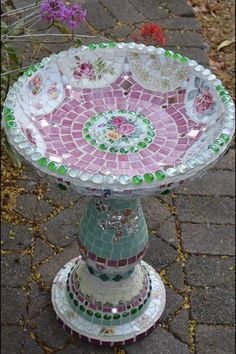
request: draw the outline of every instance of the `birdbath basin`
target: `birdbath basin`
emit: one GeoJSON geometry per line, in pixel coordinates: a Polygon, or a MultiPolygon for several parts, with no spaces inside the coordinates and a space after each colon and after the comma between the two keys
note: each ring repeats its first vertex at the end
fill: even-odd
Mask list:
{"type": "Polygon", "coordinates": [[[3,122],[9,141],[16,153],[33,165],[42,177],[64,189],[71,189],[75,192],[90,197],[87,208],[80,222],[78,244],[78,257],[68,262],[55,277],[52,287],[52,302],[58,319],[71,334],[95,344],[112,346],[133,343],[149,334],[157,325],[165,306],[165,288],[159,276],[152,267],[142,260],[148,247],[148,231],[140,201],[142,197],[165,194],[185,181],[198,177],[205,173],[227,149],[234,132],[234,104],[221,82],[213,74],[195,61],[161,48],[139,44],[110,42],[73,48],[53,55],[30,67],[11,88],[4,106],[3,122]]]}

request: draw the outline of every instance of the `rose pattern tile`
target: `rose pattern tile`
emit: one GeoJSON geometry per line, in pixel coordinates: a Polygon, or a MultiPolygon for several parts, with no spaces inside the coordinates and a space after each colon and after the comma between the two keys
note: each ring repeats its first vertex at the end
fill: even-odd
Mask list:
{"type": "Polygon", "coordinates": [[[83,62],[79,56],[75,56],[76,61],[76,65],[71,68],[71,69],[73,73],[73,78],[76,80],[86,79],[91,80],[101,80],[105,74],[110,73],[108,74],[114,75],[114,68],[111,64],[107,64],[103,59],[99,58],[97,58],[94,62],[86,61],[88,62],[83,62]]]}

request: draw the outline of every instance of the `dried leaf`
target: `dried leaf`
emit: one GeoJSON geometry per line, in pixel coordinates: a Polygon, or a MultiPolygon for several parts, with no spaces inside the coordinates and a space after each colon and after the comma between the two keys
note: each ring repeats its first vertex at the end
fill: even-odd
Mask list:
{"type": "Polygon", "coordinates": [[[217,51],[219,51],[219,50],[224,48],[234,43],[235,41],[235,37],[230,40],[225,40],[222,42],[220,44],[217,48],[217,51]]]}

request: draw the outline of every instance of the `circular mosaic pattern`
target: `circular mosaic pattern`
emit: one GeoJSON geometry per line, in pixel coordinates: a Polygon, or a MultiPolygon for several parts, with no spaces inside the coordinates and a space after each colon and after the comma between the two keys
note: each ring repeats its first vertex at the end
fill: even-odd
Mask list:
{"type": "Polygon", "coordinates": [[[58,318],[62,324],[64,329],[68,329],[71,334],[79,337],[79,339],[85,339],[97,345],[108,345],[112,346],[118,344],[130,344],[142,339],[154,329],[157,322],[161,316],[165,306],[166,297],[164,285],[160,277],[150,265],[142,261],[141,264],[146,267],[150,275],[152,282],[152,289],[150,297],[150,301],[147,307],[143,313],[135,319],[125,324],[119,325],[112,325],[106,326],[89,321],[79,315],[72,309],[65,290],[66,288],[66,283],[69,271],[75,264],[78,258],[76,258],[67,263],[59,272],[53,281],[52,290],[52,300],[53,306],[58,318]]]}
{"type": "Polygon", "coordinates": [[[155,126],[142,114],[133,111],[119,110],[113,110],[106,112],[101,112],[98,114],[93,116],[88,120],[85,123],[83,127],[83,137],[88,143],[102,151],[108,151],[112,153],[118,153],[123,154],[132,153],[136,153],[145,148],[154,141],[155,135],[155,126]]]}

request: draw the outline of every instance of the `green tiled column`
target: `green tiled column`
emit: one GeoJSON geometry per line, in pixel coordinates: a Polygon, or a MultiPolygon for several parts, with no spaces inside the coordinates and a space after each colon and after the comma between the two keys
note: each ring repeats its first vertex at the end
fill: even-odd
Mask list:
{"type": "Polygon", "coordinates": [[[81,221],[79,235],[80,243],[92,254],[107,260],[127,260],[140,254],[144,249],[148,241],[148,234],[146,222],[143,213],[139,199],[115,200],[92,198],[89,202],[87,209],[81,221]]]}

